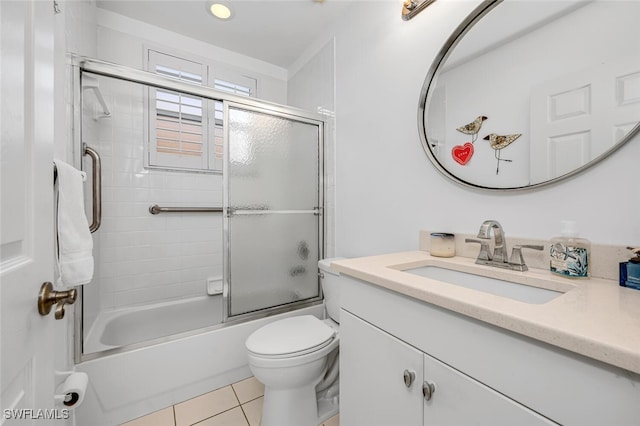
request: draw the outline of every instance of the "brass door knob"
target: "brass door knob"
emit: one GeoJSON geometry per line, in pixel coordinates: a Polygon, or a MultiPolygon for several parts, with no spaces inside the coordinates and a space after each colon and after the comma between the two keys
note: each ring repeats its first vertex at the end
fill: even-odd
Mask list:
{"type": "Polygon", "coordinates": [[[38,311],[42,316],[49,314],[53,305],[57,305],[54,317],[59,320],[63,318],[65,313],[64,306],[66,304],[73,304],[77,297],[77,289],[72,289],[64,291],[55,291],[51,282],[46,282],[42,284],[38,298],[38,311]]]}

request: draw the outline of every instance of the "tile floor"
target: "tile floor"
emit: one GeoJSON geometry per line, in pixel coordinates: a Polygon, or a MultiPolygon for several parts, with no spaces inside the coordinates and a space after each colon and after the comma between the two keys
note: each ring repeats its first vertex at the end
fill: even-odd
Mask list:
{"type": "MultiPolygon", "coordinates": [[[[123,424],[123,426],[259,426],[261,417],[264,386],[253,377],[194,398],[123,424]]],[[[317,426],[339,426],[339,415],[337,415],[317,426]]]]}

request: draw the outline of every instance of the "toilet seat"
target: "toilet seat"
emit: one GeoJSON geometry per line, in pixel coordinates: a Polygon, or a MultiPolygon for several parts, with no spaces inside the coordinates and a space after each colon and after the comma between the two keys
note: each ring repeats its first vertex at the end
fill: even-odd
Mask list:
{"type": "Polygon", "coordinates": [[[300,356],[317,351],[330,344],[336,336],[336,331],[324,322],[311,315],[306,315],[288,318],[270,323],[251,334],[245,343],[249,352],[263,358],[288,358],[300,356]]]}

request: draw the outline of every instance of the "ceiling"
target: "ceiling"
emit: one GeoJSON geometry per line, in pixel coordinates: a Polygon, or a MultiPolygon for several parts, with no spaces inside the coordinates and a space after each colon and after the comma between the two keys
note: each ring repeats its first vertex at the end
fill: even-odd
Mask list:
{"type": "Polygon", "coordinates": [[[239,53],[288,69],[314,41],[325,33],[331,25],[352,2],[348,0],[328,0],[324,1],[304,0],[234,0],[223,2],[232,6],[233,16],[230,20],[224,21],[215,18],[207,11],[209,0],[97,0],[98,7],[239,53]]]}

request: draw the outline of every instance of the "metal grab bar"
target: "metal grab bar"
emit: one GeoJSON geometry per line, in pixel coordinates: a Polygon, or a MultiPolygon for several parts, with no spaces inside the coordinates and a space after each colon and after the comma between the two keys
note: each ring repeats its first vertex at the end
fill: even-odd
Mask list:
{"type": "Polygon", "coordinates": [[[149,212],[154,215],[162,213],[177,212],[223,212],[223,207],[161,207],[157,205],[149,206],[149,212]]]}
{"type": "Polygon", "coordinates": [[[85,143],[83,143],[83,155],[88,155],[92,161],[92,181],[93,185],[92,210],[92,222],[89,228],[91,233],[95,232],[99,229],[101,222],[102,197],[101,192],[102,185],[101,178],[101,160],[97,151],[90,147],[85,143]]]}

